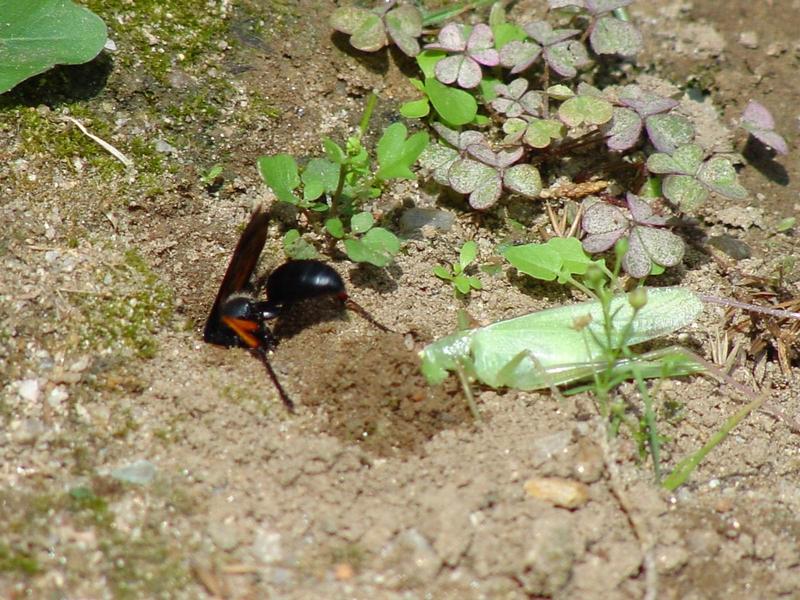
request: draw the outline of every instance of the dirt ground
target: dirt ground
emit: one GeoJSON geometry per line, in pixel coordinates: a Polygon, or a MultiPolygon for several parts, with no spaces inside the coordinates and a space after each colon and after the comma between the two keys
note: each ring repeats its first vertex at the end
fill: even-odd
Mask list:
{"type": "MultiPolygon", "coordinates": [[[[442,199],[456,220],[450,230],[410,236],[395,264],[385,270],[354,265],[332,256],[352,296],[394,333],[382,333],[356,315],[343,315],[327,306],[297,307],[278,328],[281,343],[271,362],[300,410],[289,416],[258,362],[245,352],[204,345],[200,331],[241,228],[256,203],[273,204],[254,167],[257,156],[284,151],[302,157],[318,153],[323,134],[342,140],[357,122],[369,89],[381,95],[374,130],[395,119],[397,102],[413,97],[408,65],[398,54],[360,55],[326,25],[333,3],[224,0],[191,3],[96,0],[87,4],[108,23],[118,50],[82,67],[62,68],[27,83],[0,104],[0,598],[683,598],[786,598],[800,595],[800,441],[798,381],[769,354],[761,361],[741,352],[730,369],[737,380],[767,393],[763,410],[752,413],[675,494],[660,489],[628,433],[608,441],[592,397],[476,390],[483,421],[473,421],[456,381],[431,389],[419,373],[416,354],[424,342],[453,331],[459,307],[483,324],[574,299],[559,286],[525,284],[507,268],[498,276],[482,275],[487,289],[461,301],[430,272],[468,238],[478,240],[481,262],[489,262],[503,231],[502,209],[476,219],[459,197],[442,199]],[[528,494],[526,481],[556,477],[588,495],[588,502],[569,510],[528,494]],[[71,115],[134,159],[135,169],[127,171],[62,117],[71,115]],[[215,163],[224,165],[224,182],[209,190],[199,176],[215,163]]],[[[648,45],[628,74],[631,80],[655,76],[708,94],[693,105],[713,143],[742,151],[748,160],[739,177],[752,196],[740,204],[716,197],[694,224],[685,264],[664,278],[703,293],[742,297],[747,275],[783,275],[786,294],[798,297],[798,230],[776,231],[780,220],[798,214],[798,95],[800,4],[797,0],[660,1],[634,3],[631,11],[648,45]],[[751,97],[770,107],[793,152],[780,158],[726,130],[751,97]]],[[[657,395],[666,469],[700,446],[745,402],[728,387],[697,377],[662,382],[657,395]]],[[[405,210],[437,205],[436,189],[416,184],[399,184],[374,209],[398,231],[405,210]]],[[[673,339],[708,357],[725,311],[710,306],[698,323],[673,339]]],[[[287,213],[276,209],[261,270],[280,264],[287,213]]],[[[542,15],[544,1],[515,3],[511,15],[542,15]]],[[[511,209],[546,227],[539,205],[511,209]]],[[[635,388],[624,385],[619,394],[636,403],[635,388]]]]}

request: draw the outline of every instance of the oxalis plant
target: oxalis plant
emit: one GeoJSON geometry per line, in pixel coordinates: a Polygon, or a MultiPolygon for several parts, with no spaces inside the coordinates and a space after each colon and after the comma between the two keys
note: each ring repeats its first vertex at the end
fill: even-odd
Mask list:
{"type": "MultiPolygon", "coordinates": [[[[410,81],[419,95],[399,108],[402,115],[428,124],[433,137],[418,159],[424,175],[464,196],[471,209],[486,212],[510,197],[526,200],[563,197],[582,200],[573,228],[553,225],[557,232],[570,231],[576,238],[554,239],[539,248],[506,249],[503,256],[522,273],[575,287],[594,300],[580,305],[569,305],[447,336],[423,350],[423,371],[433,384],[453,370],[461,378],[474,414],[479,415],[468,386],[473,380],[494,387],[569,389],[594,391],[613,433],[625,423],[660,473],[660,437],[645,377],[663,378],[704,370],[702,360],[683,351],[640,355],[631,346],[677,329],[695,319],[700,303],[689,291],[676,288],[621,295],[623,275],[644,279],[682,262],[685,242],[669,228],[680,216],[700,209],[712,194],[743,201],[748,194],[738,182],[733,155],[716,153],[698,143],[694,123],[683,111],[679,100],[633,82],[613,82],[616,65],[634,57],[642,47],[642,38],[626,11],[633,0],[549,0],[547,19],[510,22],[502,2],[494,3],[486,21],[456,22],[453,17],[478,3],[458,5],[441,21],[408,4],[389,2],[372,11],[342,8],[335,11],[331,24],[362,51],[375,51],[392,42],[416,62],[420,73],[410,81]],[[610,393],[624,379],[634,379],[645,406],[633,408],[610,393]],[[615,268],[609,271],[595,255],[613,250],[615,268]],[[558,331],[542,355],[537,350],[544,336],[551,335],[555,317],[558,331]],[[378,43],[364,44],[365,28],[372,31],[378,43]],[[581,180],[563,181],[569,173],[581,173],[581,180]],[[408,19],[402,26],[388,17],[408,19]],[[590,308],[591,319],[581,319],[590,308]]],[[[787,149],[766,107],[750,102],[739,123],[753,138],[783,154],[787,149]]],[[[725,423],[719,434],[664,482],[671,489],[682,483],[700,459],[748,413],[740,411],[725,423]]],[[[455,264],[452,271],[439,267],[437,276],[453,281],[457,275],[455,264]]]]}
{"type": "MultiPolygon", "coordinates": [[[[426,14],[410,4],[382,3],[374,11],[344,7],[336,10],[331,20],[333,27],[351,36],[351,44],[364,51],[376,51],[392,41],[418,64],[420,76],[411,80],[421,96],[399,108],[403,116],[427,120],[436,137],[420,156],[420,165],[436,182],[466,196],[471,209],[486,211],[506,197],[539,198],[546,184],[562,174],[566,165],[581,161],[596,178],[623,190],[622,194],[593,196],[585,201],[578,230],[587,251],[597,253],[609,250],[620,237],[630,240],[622,271],[639,279],[681,262],[684,242],[667,228],[673,217],[699,210],[712,192],[738,201],[748,195],[738,182],[732,156],[710,152],[696,142],[694,123],[681,112],[679,101],[633,84],[596,87],[589,82],[615,65],[636,55],[642,46],[642,36],[628,18],[627,8],[634,0],[549,0],[547,20],[510,22],[500,1],[493,5],[487,22],[468,25],[447,19],[479,3],[463,4],[450,9],[450,15],[426,14]],[[367,30],[379,42],[363,43],[367,30]],[[441,22],[439,30],[427,28],[441,22]]],[[[739,124],[754,137],[782,153],[786,142],[776,133],[770,112],[757,102],[749,104],[739,124]]]]}

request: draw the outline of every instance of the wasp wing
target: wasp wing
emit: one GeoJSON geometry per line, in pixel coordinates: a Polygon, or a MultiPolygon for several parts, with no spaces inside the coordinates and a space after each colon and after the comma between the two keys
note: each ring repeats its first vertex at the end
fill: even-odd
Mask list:
{"type": "Polygon", "coordinates": [[[252,216],[248,224],[242,233],[235,249],[216,297],[204,329],[204,342],[228,346],[240,345],[238,336],[221,321],[221,307],[230,295],[240,291],[247,287],[258,262],[261,253],[265,244],[267,234],[268,214],[259,207],[252,216]]]}

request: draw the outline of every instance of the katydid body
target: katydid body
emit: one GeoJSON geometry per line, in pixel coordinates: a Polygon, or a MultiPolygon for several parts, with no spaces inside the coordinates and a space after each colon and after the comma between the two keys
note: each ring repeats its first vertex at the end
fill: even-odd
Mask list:
{"type": "MultiPolygon", "coordinates": [[[[607,334],[602,306],[598,300],[553,308],[447,336],[428,345],[421,353],[423,373],[432,384],[443,381],[449,372],[461,369],[469,376],[493,388],[508,387],[524,390],[540,389],[581,380],[608,366],[609,350],[618,350],[624,345],[635,345],[673,332],[693,322],[704,307],[701,301],[693,292],[684,288],[647,288],[647,302],[635,315],[626,295],[617,296],[610,301],[610,327],[607,334]],[[591,319],[583,330],[573,325],[578,321],[585,321],[587,316],[591,319]]],[[[658,368],[658,361],[643,354],[640,366],[648,372],[658,368]]],[[[619,366],[624,367],[633,360],[619,360],[619,366]]]]}

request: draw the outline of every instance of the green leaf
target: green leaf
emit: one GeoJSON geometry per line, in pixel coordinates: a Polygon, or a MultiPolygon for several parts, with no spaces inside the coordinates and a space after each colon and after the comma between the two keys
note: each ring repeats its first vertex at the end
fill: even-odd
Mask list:
{"type": "Polygon", "coordinates": [[[457,275],[453,280],[453,284],[459,293],[466,295],[470,290],[470,284],[469,280],[466,276],[462,275],[457,275]]]}
{"type": "Polygon", "coordinates": [[[558,252],[554,249],[543,244],[526,244],[528,245],[515,246],[506,250],[503,255],[511,264],[521,272],[537,279],[552,281],[556,279],[560,272],[563,262],[558,252]]]}
{"type": "Polygon", "coordinates": [[[352,216],[350,225],[352,232],[358,234],[364,233],[371,229],[374,223],[374,219],[371,213],[367,212],[361,212],[352,216]]]}
{"type": "Polygon", "coordinates": [[[697,177],[700,182],[713,191],[717,193],[732,199],[742,200],[748,197],[747,191],[739,184],[736,171],[731,162],[728,158],[721,156],[713,156],[701,166],[698,172],[697,177]]]}
{"type": "Polygon", "coordinates": [[[0,0],[0,93],[4,93],[26,79],[49,69],[58,64],[81,64],[89,61],[99,54],[107,40],[107,29],[103,21],[94,13],[67,0],[0,0]]]}
{"type": "Polygon", "coordinates": [[[590,38],[592,49],[598,54],[616,54],[622,56],[633,56],[641,50],[642,44],[642,36],[633,25],[610,16],[606,16],[599,19],[594,26],[590,38]]]}
{"type": "Polygon", "coordinates": [[[577,238],[571,237],[566,238],[551,238],[545,245],[558,253],[561,258],[563,269],[567,272],[573,275],[581,275],[585,274],[590,264],[594,262],[586,253],[583,249],[581,242],[577,238]]]}
{"type": "Polygon", "coordinates": [[[480,290],[483,289],[482,283],[477,277],[473,276],[467,276],[467,279],[469,283],[470,287],[471,287],[476,290],[480,290]]]}
{"type": "Polygon", "coordinates": [[[420,68],[426,79],[431,79],[435,77],[435,67],[438,62],[447,56],[446,52],[439,50],[424,50],[417,55],[416,60],[420,68]]]}
{"type": "Polygon", "coordinates": [[[607,101],[601,98],[590,96],[577,96],[564,101],[558,109],[558,114],[562,121],[571,127],[576,127],[583,123],[594,125],[601,125],[611,120],[613,113],[613,106],[607,101]]]}
{"type": "Polygon", "coordinates": [[[649,138],[658,151],[672,154],[679,147],[690,143],[694,138],[695,133],[693,123],[681,115],[671,114],[657,114],[645,118],[645,126],[649,138]]]}
{"type": "Polygon", "coordinates": [[[668,175],[665,179],[662,185],[664,196],[669,200],[677,205],[684,211],[692,211],[704,203],[708,196],[708,190],[703,187],[695,178],[687,175],[668,175]]]}
{"type": "Polygon", "coordinates": [[[323,138],[323,144],[324,150],[328,159],[335,163],[340,165],[345,163],[348,157],[347,153],[337,144],[329,138],[323,138]]]}
{"type": "Polygon", "coordinates": [[[699,146],[695,144],[687,144],[677,148],[671,155],[663,153],[655,153],[648,157],[647,164],[648,170],[653,173],[666,174],[670,174],[695,175],[701,165],[704,154],[703,149],[699,146]]]}
{"type": "Polygon", "coordinates": [[[542,189],[542,184],[539,172],[533,165],[527,164],[519,164],[506,169],[503,176],[503,185],[508,189],[514,192],[529,198],[534,198],[538,197],[542,189]]]}
{"type": "Polygon", "coordinates": [[[296,260],[317,258],[319,254],[313,246],[301,237],[298,229],[290,229],[284,236],[283,241],[284,251],[287,257],[296,260]]]}
{"type": "Polygon", "coordinates": [[[421,118],[427,116],[430,111],[430,104],[428,98],[423,98],[421,99],[407,102],[401,105],[399,109],[400,114],[405,117],[410,119],[415,118],[421,118]]]}
{"type": "Polygon", "coordinates": [[[304,200],[308,201],[317,199],[324,193],[330,193],[335,191],[338,187],[340,171],[340,166],[326,159],[320,158],[313,158],[308,163],[303,171],[301,178],[304,184],[303,193],[304,200]]]}
{"type": "Polygon", "coordinates": [[[453,280],[453,275],[448,269],[441,265],[435,265],[433,268],[433,274],[438,277],[444,280],[449,281],[453,280]]]}
{"type": "Polygon", "coordinates": [[[438,114],[451,125],[457,126],[464,125],[471,122],[477,114],[477,102],[473,96],[465,91],[444,85],[434,78],[430,77],[425,80],[425,90],[431,103],[438,114]]]}
{"type": "Polygon", "coordinates": [[[380,267],[387,266],[400,249],[400,241],[394,234],[380,227],[377,227],[369,230],[362,239],[345,239],[344,244],[349,258],[355,262],[365,262],[380,267]]]}
{"type": "Polygon", "coordinates": [[[340,218],[330,218],[325,221],[325,228],[331,236],[337,239],[341,239],[344,238],[345,234],[344,226],[340,218]]]}
{"type": "Polygon", "coordinates": [[[417,132],[406,139],[407,128],[398,121],[387,128],[379,141],[377,147],[377,156],[379,168],[375,176],[385,181],[392,178],[407,179],[414,179],[415,175],[410,168],[428,144],[428,134],[424,132],[417,132]]]}
{"type": "Polygon", "coordinates": [[[508,43],[512,41],[521,41],[526,40],[527,36],[524,30],[516,24],[506,22],[491,26],[494,36],[494,47],[499,50],[508,43]]]}
{"type": "Polygon", "coordinates": [[[300,185],[297,163],[291,155],[283,154],[259,157],[257,163],[259,172],[263,180],[272,190],[281,201],[296,205],[300,202],[293,192],[300,185]]]}
{"type": "Polygon", "coordinates": [[[477,256],[477,243],[471,240],[466,242],[465,242],[461,248],[459,255],[459,263],[462,269],[462,270],[475,260],[477,256]]]}
{"type": "Polygon", "coordinates": [[[796,217],[786,217],[781,220],[776,226],[776,231],[782,233],[790,230],[795,227],[796,223],[796,217]]]}

